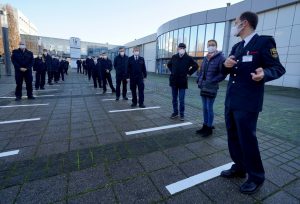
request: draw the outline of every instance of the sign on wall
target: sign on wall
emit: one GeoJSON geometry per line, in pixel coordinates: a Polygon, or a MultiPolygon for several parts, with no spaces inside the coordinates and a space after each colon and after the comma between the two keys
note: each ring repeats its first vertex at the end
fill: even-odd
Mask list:
{"type": "Polygon", "coordinates": [[[77,68],[76,61],[81,58],[81,44],[80,39],[75,37],[71,37],[70,40],[70,50],[71,66],[72,68],[76,68],[76,66],[77,68]]]}

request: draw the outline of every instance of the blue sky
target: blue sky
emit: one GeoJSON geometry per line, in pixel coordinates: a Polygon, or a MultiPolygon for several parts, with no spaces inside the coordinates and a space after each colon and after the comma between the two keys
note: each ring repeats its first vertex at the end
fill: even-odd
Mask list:
{"type": "Polygon", "coordinates": [[[40,35],[45,36],[63,38],[78,37],[82,40],[87,41],[122,45],[126,43],[156,32],[159,26],[168,21],[181,16],[197,12],[226,6],[226,2],[236,3],[242,0],[125,0],[69,0],[3,0],[2,3],[8,3],[22,11],[37,27],[40,35]]]}

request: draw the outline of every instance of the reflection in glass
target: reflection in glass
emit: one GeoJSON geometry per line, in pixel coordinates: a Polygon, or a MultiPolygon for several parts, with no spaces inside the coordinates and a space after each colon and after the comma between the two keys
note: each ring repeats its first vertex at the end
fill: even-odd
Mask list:
{"type": "Polygon", "coordinates": [[[183,34],[184,30],[182,27],[180,30],[179,28],[178,40],[178,44],[183,42],[184,41],[183,38],[183,34]]]}
{"type": "Polygon", "coordinates": [[[178,30],[174,30],[174,34],[173,47],[173,53],[171,54],[176,54],[177,53],[178,39],[178,30]]]}
{"type": "Polygon", "coordinates": [[[184,30],[184,41],[183,41],[186,45],[186,52],[189,52],[189,47],[190,33],[190,27],[186,27],[184,30]]]}
{"type": "Polygon", "coordinates": [[[206,25],[199,25],[198,27],[197,42],[197,46],[196,57],[203,57],[204,55],[203,50],[204,52],[204,45],[205,35],[205,31],[206,25]]]}
{"type": "Polygon", "coordinates": [[[168,50],[168,57],[171,57],[173,52],[173,49],[172,51],[173,47],[173,40],[174,42],[173,35],[173,31],[171,31],[169,35],[169,39],[168,50]]]}
{"type": "Polygon", "coordinates": [[[194,27],[191,27],[190,41],[189,48],[189,55],[193,57],[195,57],[196,53],[196,49],[197,35],[197,26],[193,26],[194,27]]]}
{"type": "Polygon", "coordinates": [[[213,38],[217,41],[218,45],[218,50],[220,50],[221,51],[223,47],[223,43],[225,28],[225,24],[223,21],[222,23],[218,23],[216,24],[215,33],[215,38],[213,38]]]}
{"type": "Polygon", "coordinates": [[[205,44],[205,51],[207,51],[207,41],[215,38],[214,37],[215,24],[213,23],[209,24],[207,24],[206,29],[205,44]]]}
{"type": "Polygon", "coordinates": [[[165,51],[164,57],[168,57],[168,51],[169,37],[169,33],[170,32],[166,33],[165,42],[165,46],[164,53],[165,51]]]}
{"type": "Polygon", "coordinates": [[[165,34],[163,34],[162,37],[162,55],[161,55],[163,59],[164,57],[165,43],[165,34]]]}

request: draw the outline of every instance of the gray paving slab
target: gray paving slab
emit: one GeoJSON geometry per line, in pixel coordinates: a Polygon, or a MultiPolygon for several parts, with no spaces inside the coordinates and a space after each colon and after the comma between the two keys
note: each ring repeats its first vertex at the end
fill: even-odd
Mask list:
{"type": "Polygon", "coordinates": [[[108,167],[110,175],[114,180],[119,180],[137,176],[138,175],[144,173],[144,171],[137,159],[126,159],[122,160],[112,164],[108,167]]]}
{"type": "Polygon", "coordinates": [[[299,199],[300,199],[300,179],[298,178],[299,179],[291,183],[284,187],[284,190],[295,197],[299,199]]]}
{"type": "Polygon", "coordinates": [[[195,204],[208,204],[213,203],[207,196],[196,187],[194,187],[192,188],[187,190],[180,193],[176,194],[169,198],[166,202],[168,204],[180,204],[184,203],[195,204]]]}
{"type": "Polygon", "coordinates": [[[113,193],[112,189],[108,188],[104,188],[102,189],[84,194],[74,197],[69,198],[68,200],[68,204],[101,204],[116,203],[115,197],[113,193]]]}
{"type": "Polygon", "coordinates": [[[144,156],[139,157],[139,160],[140,162],[147,172],[149,172],[170,166],[172,165],[172,162],[161,152],[155,152],[148,154],[144,156]]]}
{"type": "Polygon", "coordinates": [[[165,153],[173,162],[178,163],[186,161],[192,159],[196,157],[196,155],[190,151],[190,150],[183,146],[181,146],[177,147],[171,148],[164,150],[165,153]]]}
{"type": "Polygon", "coordinates": [[[295,204],[299,204],[299,200],[294,197],[283,191],[281,191],[269,197],[265,200],[264,201],[265,204],[283,203],[295,204]]]}
{"type": "Polygon", "coordinates": [[[13,203],[20,189],[20,186],[14,186],[12,187],[0,190],[0,203],[6,204],[13,203]]]}

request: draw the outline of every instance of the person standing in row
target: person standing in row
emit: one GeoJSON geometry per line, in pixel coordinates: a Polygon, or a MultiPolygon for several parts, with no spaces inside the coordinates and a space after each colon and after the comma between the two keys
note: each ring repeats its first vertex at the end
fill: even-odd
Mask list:
{"type": "Polygon", "coordinates": [[[57,57],[53,55],[52,58],[52,66],[54,78],[54,82],[57,83],[58,83],[59,79],[59,71],[60,63],[58,58],[57,60],[57,57]]]}
{"type": "Polygon", "coordinates": [[[76,61],[77,67],[77,73],[82,73],[82,63],[81,59],[79,59],[76,61]]]}
{"type": "Polygon", "coordinates": [[[101,78],[102,80],[101,73],[101,56],[98,56],[100,57],[96,60],[95,58],[95,65],[93,70],[92,71],[92,75],[94,86],[94,88],[97,88],[97,83],[98,83],[99,88],[102,88],[102,83],[101,78]]]}
{"type": "Polygon", "coordinates": [[[91,80],[92,73],[92,69],[94,65],[94,62],[91,56],[88,56],[88,58],[86,58],[86,64],[88,76],[88,79],[91,80]]]}
{"type": "Polygon", "coordinates": [[[144,101],[144,81],[147,77],[147,73],[144,58],[139,56],[139,49],[140,48],[136,47],[133,50],[133,54],[128,60],[127,73],[127,77],[129,81],[130,79],[130,87],[132,94],[132,102],[131,107],[136,107],[138,102],[140,108],[145,108],[144,101]],[[139,101],[137,101],[137,95],[136,90],[138,87],[139,100],[138,98],[139,101]]]}
{"type": "Polygon", "coordinates": [[[82,63],[83,70],[83,74],[87,75],[87,69],[86,64],[86,60],[83,60],[82,63]]]}
{"type": "Polygon", "coordinates": [[[128,100],[127,95],[127,72],[128,60],[128,56],[125,55],[125,49],[121,47],[120,49],[119,47],[119,55],[115,57],[114,62],[114,66],[116,73],[116,100],[118,101],[120,97],[121,93],[120,88],[122,83],[122,94],[123,100],[128,100]]]}
{"type": "Polygon", "coordinates": [[[63,82],[64,80],[64,76],[65,64],[65,60],[61,57],[59,61],[60,62],[59,67],[59,74],[58,75],[60,79],[60,76],[63,82]]]}
{"type": "Polygon", "coordinates": [[[49,85],[53,85],[52,80],[53,80],[53,76],[52,61],[52,57],[48,54],[47,49],[43,49],[43,59],[45,63],[48,77],[48,83],[49,85]]]}
{"type": "Polygon", "coordinates": [[[167,66],[171,72],[169,80],[169,85],[171,86],[172,92],[172,96],[173,112],[170,119],[174,119],[178,117],[178,96],[179,98],[179,106],[180,120],[182,121],[184,120],[185,104],[185,92],[188,87],[188,79],[187,75],[191,75],[197,70],[199,66],[198,65],[186,52],[186,46],[183,42],[178,45],[178,53],[172,56],[171,60],[168,62],[167,66]]]}
{"type": "Polygon", "coordinates": [[[225,60],[223,53],[217,50],[217,40],[209,40],[207,43],[207,48],[208,52],[206,56],[204,57],[198,77],[197,82],[198,80],[198,86],[201,90],[200,93],[202,101],[203,117],[203,125],[201,129],[196,131],[196,133],[202,135],[202,137],[206,137],[212,135],[214,115],[213,106],[219,87],[218,83],[225,79],[225,78],[221,71],[222,65],[225,60]]]}
{"type": "Polygon", "coordinates": [[[40,90],[44,90],[46,73],[47,69],[43,58],[41,54],[37,54],[39,55],[34,59],[33,71],[37,72],[36,73],[35,82],[35,89],[37,90],[42,89],[40,90]]]}
{"type": "Polygon", "coordinates": [[[112,69],[112,61],[108,58],[106,53],[103,53],[102,55],[102,59],[100,60],[101,64],[101,74],[103,81],[103,94],[105,94],[107,90],[106,86],[108,81],[108,83],[112,91],[112,93],[116,92],[112,82],[111,73],[110,73],[112,69]]]}
{"type": "Polygon", "coordinates": [[[28,100],[29,99],[35,99],[33,95],[32,84],[33,79],[32,74],[32,67],[34,63],[33,53],[30,51],[26,49],[26,47],[25,42],[21,41],[19,44],[19,49],[17,49],[13,50],[11,58],[13,64],[15,69],[16,90],[15,91],[16,101],[20,101],[22,98],[22,88],[23,80],[25,80],[28,100]]]}
{"type": "Polygon", "coordinates": [[[275,39],[271,36],[260,36],[255,32],[258,22],[258,15],[252,12],[248,11],[241,14],[236,20],[231,32],[235,36],[239,37],[243,40],[233,46],[229,56],[223,64],[223,72],[225,76],[229,73],[230,77],[228,83],[225,101],[225,117],[228,139],[229,153],[234,163],[230,169],[221,172],[221,176],[227,178],[239,177],[244,178],[248,174],[247,181],[240,186],[240,192],[246,194],[253,194],[263,185],[265,178],[265,174],[261,158],[256,135],[256,127],[259,114],[262,110],[264,91],[264,84],[269,81],[280,78],[285,73],[285,69],[280,62],[276,47],[275,39]]]}
{"type": "Polygon", "coordinates": [[[63,60],[65,61],[65,65],[64,72],[67,76],[68,75],[69,63],[68,59],[63,60]]]}

